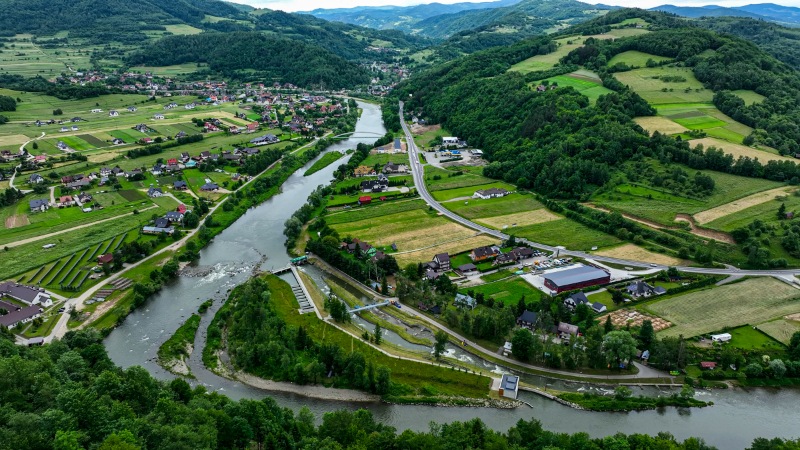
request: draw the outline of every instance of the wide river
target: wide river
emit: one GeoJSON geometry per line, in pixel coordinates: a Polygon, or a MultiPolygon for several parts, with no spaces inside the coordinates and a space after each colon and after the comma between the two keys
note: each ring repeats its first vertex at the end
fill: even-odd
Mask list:
{"type": "MultiPolygon", "coordinates": [[[[600,413],[574,410],[530,393],[521,392],[519,397],[532,405],[511,410],[499,410],[482,408],[410,406],[379,404],[358,404],[312,399],[292,394],[260,390],[213,374],[202,366],[199,348],[197,344],[189,365],[198,382],[233,399],[274,397],[279,404],[295,410],[307,405],[318,417],[327,411],[365,407],[372,411],[377,420],[400,429],[427,430],[431,421],[442,422],[462,421],[477,417],[493,429],[505,431],[520,419],[536,418],[549,430],[561,432],[585,432],[598,437],[620,432],[654,434],[665,430],[680,439],[696,436],[721,449],[744,449],[756,436],[800,438],[800,390],[737,389],[698,392],[698,398],[715,402],[713,407],[689,410],[669,409],[629,413],[600,413]]],[[[202,276],[181,276],[152,298],[106,338],[105,343],[112,360],[122,367],[143,366],[159,379],[170,379],[174,377],[155,363],[157,349],[204,300],[214,299],[214,306],[204,316],[197,342],[204,342],[206,326],[229,289],[246,281],[252,269],[266,256],[261,268],[265,270],[285,266],[289,258],[284,247],[283,224],[317,186],[331,181],[338,162],[308,177],[302,176],[308,166],[298,170],[284,183],[282,192],[247,213],[217,237],[201,252],[200,267],[208,269],[202,276]]],[[[380,107],[360,102],[363,113],[357,124],[356,132],[384,134],[380,107]]],[[[354,138],[332,145],[327,151],[343,151],[354,148],[358,142],[373,143],[376,137],[354,138]]],[[[532,382],[544,383],[541,378],[532,382]]]]}

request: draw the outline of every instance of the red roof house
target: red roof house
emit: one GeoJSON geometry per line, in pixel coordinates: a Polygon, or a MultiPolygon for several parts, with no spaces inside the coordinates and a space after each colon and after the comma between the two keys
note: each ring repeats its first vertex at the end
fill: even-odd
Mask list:
{"type": "Polygon", "coordinates": [[[712,362],[704,361],[705,362],[700,362],[700,366],[702,369],[706,369],[711,370],[715,369],[717,364],[716,362],[712,362]]]}
{"type": "Polygon", "coordinates": [[[98,256],[98,264],[103,265],[108,264],[113,262],[114,258],[113,259],[113,254],[109,253],[98,256]]]}
{"type": "Polygon", "coordinates": [[[359,205],[363,205],[371,203],[371,199],[372,200],[370,196],[363,196],[358,199],[358,201],[359,205]]]}
{"type": "Polygon", "coordinates": [[[187,210],[187,209],[186,205],[182,204],[177,207],[177,212],[182,213],[180,214],[185,214],[187,210]]]}

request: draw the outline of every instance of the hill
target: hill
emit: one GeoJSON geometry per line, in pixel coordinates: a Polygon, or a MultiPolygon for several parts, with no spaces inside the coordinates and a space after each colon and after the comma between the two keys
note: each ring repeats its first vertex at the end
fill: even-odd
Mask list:
{"type": "Polygon", "coordinates": [[[492,9],[512,5],[520,0],[501,0],[496,1],[477,3],[467,2],[450,4],[432,3],[403,7],[399,6],[358,7],[350,8],[316,9],[306,13],[325,20],[342,22],[377,29],[396,29],[411,33],[419,32],[425,34],[416,24],[420,21],[434,16],[457,13],[462,11],[492,9]]]}
{"type": "Polygon", "coordinates": [[[146,46],[129,57],[127,62],[131,65],[165,66],[192,62],[208,64],[211,72],[228,78],[240,80],[266,79],[287,82],[306,87],[314,86],[327,89],[335,89],[368,83],[370,77],[365,70],[326,49],[300,41],[254,32],[209,33],[193,35],[167,37],[146,46]]]}
{"type": "Polygon", "coordinates": [[[166,25],[185,24],[200,25],[207,14],[225,18],[242,18],[245,13],[228,3],[215,0],[41,0],[6,0],[0,3],[0,29],[5,36],[23,33],[50,36],[63,31],[69,31],[71,37],[83,37],[99,43],[142,40],[146,37],[143,32],[147,30],[164,30],[166,25]]]}
{"type": "Polygon", "coordinates": [[[774,23],[745,18],[727,17],[705,18],[697,24],[720,33],[728,33],[750,41],[779,60],[795,68],[800,70],[800,30],[793,28],[787,28],[774,23]]]}

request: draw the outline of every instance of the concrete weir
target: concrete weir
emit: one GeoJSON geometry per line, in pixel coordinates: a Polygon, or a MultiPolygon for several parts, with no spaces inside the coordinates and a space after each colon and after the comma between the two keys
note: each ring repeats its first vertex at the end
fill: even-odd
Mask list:
{"type": "Polygon", "coordinates": [[[302,314],[311,312],[312,313],[317,313],[316,308],[306,287],[302,279],[296,266],[292,264],[287,265],[287,266],[277,269],[271,271],[272,274],[277,275],[289,272],[291,272],[298,284],[292,287],[293,293],[300,307],[298,311],[302,314]]]}

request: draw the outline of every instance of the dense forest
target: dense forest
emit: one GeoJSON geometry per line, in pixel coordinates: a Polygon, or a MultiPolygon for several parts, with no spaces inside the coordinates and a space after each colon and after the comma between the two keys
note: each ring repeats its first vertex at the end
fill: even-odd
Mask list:
{"type": "MultiPolygon", "coordinates": [[[[0,330],[0,379],[7,381],[0,394],[0,448],[11,450],[39,450],[231,449],[268,448],[281,449],[422,449],[431,450],[464,448],[523,449],[571,449],[596,450],[625,448],[630,450],[673,449],[711,450],[702,440],[691,438],[681,443],[667,432],[652,436],[637,434],[592,438],[585,433],[566,434],[546,431],[537,420],[519,421],[506,433],[494,432],[478,419],[434,426],[427,432],[402,431],[376,422],[368,411],[338,411],[325,414],[317,427],[313,414],[305,407],[296,413],[281,407],[272,399],[235,401],[199,386],[194,388],[180,378],[166,383],[157,381],[141,367],[119,369],[109,359],[99,335],[92,331],[69,332],[62,340],[45,346],[29,348],[14,345],[13,336],[6,330],[0,330]]],[[[758,438],[751,445],[752,450],[797,449],[798,442],[758,438]]]]}
{"type": "Polygon", "coordinates": [[[276,81],[307,87],[313,86],[325,89],[336,89],[364,84],[370,80],[366,71],[321,47],[294,40],[270,37],[256,32],[233,32],[229,33],[204,33],[196,35],[174,36],[167,37],[147,46],[129,57],[128,63],[132,65],[151,65],[160,66],[196,62],[207,63],[211,71],[232,79],[276,81]]]}
{"type": "Polygon", "coordinates": [[[772,23],[754,19],[727,17],[707,18],[697,22],[699,25],[717,32],[731,34],[750,41],[754,43],[777,59],[795,68],[800,70],[800,31],[796,28],[788,28],[772,23]]]}

